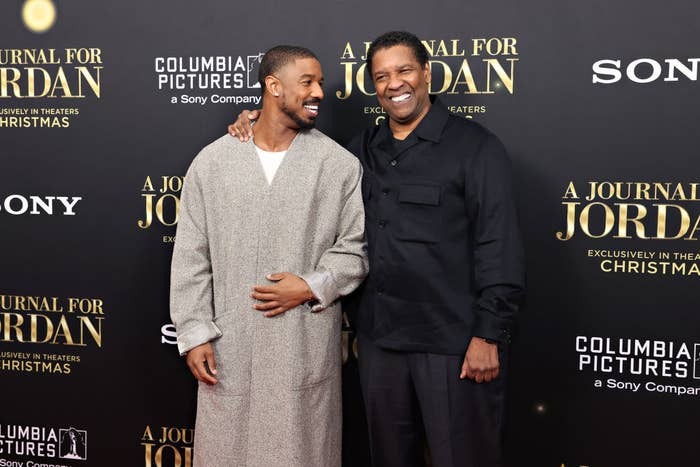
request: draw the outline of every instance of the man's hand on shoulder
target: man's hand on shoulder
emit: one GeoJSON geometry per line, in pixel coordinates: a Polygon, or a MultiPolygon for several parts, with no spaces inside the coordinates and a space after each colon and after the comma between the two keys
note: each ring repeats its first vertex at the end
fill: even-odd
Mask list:
{"type": "Polygon", "coordinates": [[[236,137],[242,142],[246,142],[253,137],[252,124],[255,121],[260,117],[261,111],[260,109],[249,111],[244,109],[239,115],[236,122],[228,126],[228,131],[231,136],[236,137]]]}
{"type": "Polygon", "coordinates": [[[485,382],[489,382],[497,378],[499,371],[498,346],[496,343],[492,343],[480,337],[475,336],[471,340],[465,356],[460,375],[460,379],[468,378],[480,383],[485,382]]]}
{"type": "Polygon", "coordinates": [[[215,376],[217,373],[213,348],[211,343],[207,342],[191,349],[186,356],[186,360],[187,364],[195,378],[200,381],[209,385],[215,385],[218,381],[215,376]]]}
{"type": "Polygon", "coordinates": [[[278,315],[315,298],[308,284],[300,277],[287,272],[283,272],[267,275],[268,279],[275,282],[275,284],[263,286],[259,285],[254,286],[251,298],[265,302],[260,304],[255,304],[253,308],[260,311],[264,311],[264,316],[271,317],[278,315]]]}

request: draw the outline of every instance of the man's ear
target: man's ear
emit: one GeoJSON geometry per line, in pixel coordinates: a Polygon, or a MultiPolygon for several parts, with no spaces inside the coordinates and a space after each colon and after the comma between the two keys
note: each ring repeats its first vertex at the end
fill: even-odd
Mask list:
{"type": "Polygon", "coordinates": [[[430,84],[432,76],[431,73],[430,63],[428,61],[423,68],[424,77],[426,84],[430,84]]]}
{"type": "Polygon", "coordinates": [[[265,76],[265,82],[266,88],[272,95],[276,97],[280,95],[280,90],[281,84],[279,81],[279,79],[271,75],[265,76]]]}

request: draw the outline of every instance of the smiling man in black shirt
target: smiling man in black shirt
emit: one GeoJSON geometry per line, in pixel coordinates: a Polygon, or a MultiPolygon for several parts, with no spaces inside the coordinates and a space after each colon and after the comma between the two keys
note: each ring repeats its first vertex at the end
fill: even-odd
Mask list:
{"type": "MultiPolygon", "coordinates": [[[[427,437],[433,467],[493,467],[502,465],[502,439],[507,345],[524,286],[524,261],[513,194],[510,164],[505,149],[497,137],[478,124],[449,113],[439,99],[431,103],[428,88],[431,78],[427,52],[417,37],[407,32],[389,32],[372,41],[367,54],[367,63],[377,91],[377,98],[389,118],[380,125],[365,130],[347,146],[363,162],[363,186],[370,265],[369,275],[359,294],[356,324],[358,330],[360,379],[369,427],[372,464],[376,467],[422,466],[422,433],[427,437]]],[[[230,132],[243,135],[240,119],[230,132]]]]}
{"type": "Polygon", "coordinates": [[[431,104],[428,93],[430,72],[426,50],[414,35],[393,31],[376,39],[369,47],[367,61],[377,92],[377,99],[389,116],[388,122],[366,130],[348,146],[362,161],[365,173],[363,184],[370,265],[370,272],[361,296],[358,317],[360,374],[369,423],[373,464],[377,467],[416,465],[416,452],[421,431],[418,419],[423,421],[434,467],[484,467],[501,465],[501,437],[504,403],[505,350],[524,285],[523,256],[512,189],[509,161],[502,143],[482,126],[449,113],[439,100],[431,104]]]}

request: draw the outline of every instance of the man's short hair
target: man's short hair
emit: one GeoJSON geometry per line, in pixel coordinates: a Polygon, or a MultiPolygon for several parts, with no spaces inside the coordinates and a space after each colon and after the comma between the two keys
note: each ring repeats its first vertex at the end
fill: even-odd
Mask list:
{"type": "Polygon", "coordinates": [[[292,61],[301,58],[311,58],[319,60],[313,52],[306,48],[298,46],[284,45],[278,45],[268,50],[263,56],[259,70],[258,78],[261,88],[261,92],[264,96],[266,86],[265,81],[266,77],[273,74],[292,61]]]}
{"type": "Polygon", "coordinates": [[[368,70],[371,76],[372,68],[372,60],[375,53],[379,50],[399,45],[403,45],[409,47],[413,52],[415,57],[423,68],[429,61],[427,50],[418,37],[411,33],[404,31],[392,31],[383,34],[376,38],[370,45],[368,49],[366,61],[368,70]]]}

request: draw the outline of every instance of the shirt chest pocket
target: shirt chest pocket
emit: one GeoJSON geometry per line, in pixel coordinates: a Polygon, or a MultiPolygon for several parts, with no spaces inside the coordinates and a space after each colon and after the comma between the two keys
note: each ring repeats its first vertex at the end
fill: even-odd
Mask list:
{"type": "Polygon", "coordinates": [[[408,241],[433,243],[439,241],[442,232],[441,191],[440,186],[436,184],[420,183],[422,184],[406,184],[400,185],[398,197],[399,205],[399,214],[397,234],[397,239],[408,241]]]}

